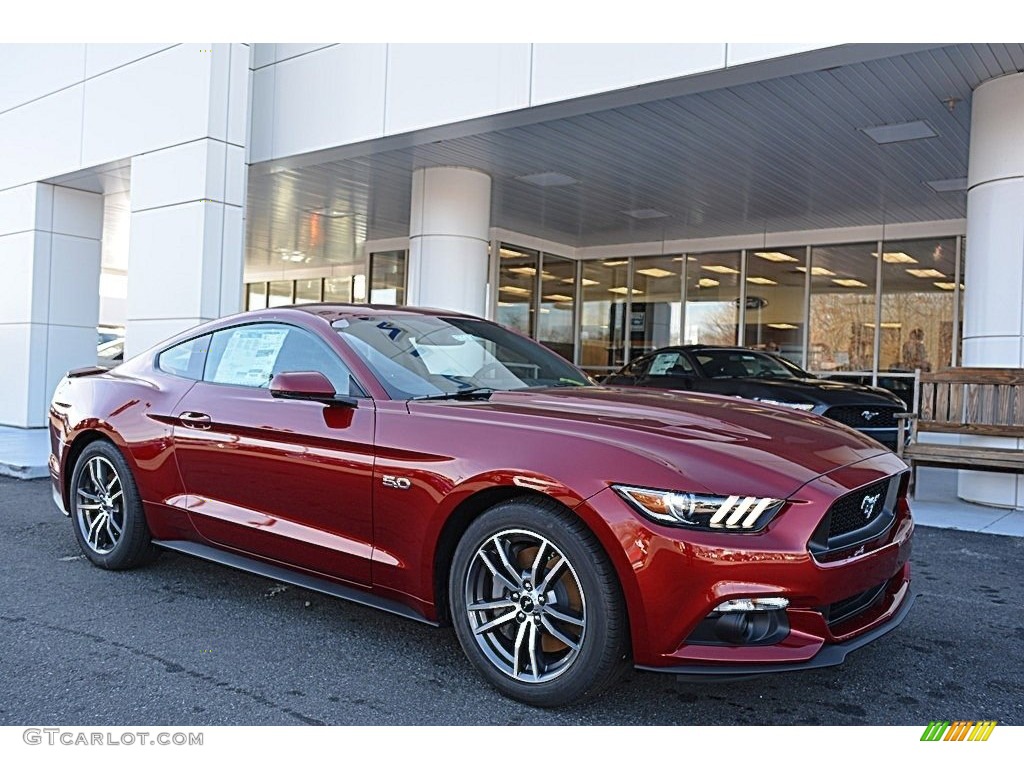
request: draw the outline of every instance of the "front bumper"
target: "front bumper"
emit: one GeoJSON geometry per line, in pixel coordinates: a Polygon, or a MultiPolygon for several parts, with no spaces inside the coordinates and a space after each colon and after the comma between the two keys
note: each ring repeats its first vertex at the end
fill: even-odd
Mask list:
{"type": "Polygon", "coordinates": [[[809,551],[808,541],[836,498],[906,470],[906,466],[892,454],[881,454],[814,479],[792,496],[788,507],[759,534],[744,534],[690,531],[656,525],[639,516],[609,488],[587,501],[610,528],[627,561],[618,565],[629,611],[635,664],[640,668],[680,674],[745,675],[840,664],[847,654],[894,629],[906,616],[913,601],[910,589],[910,553],[914,525],[905,499],[898,499],[892,523],[874,539],[838,557],[820,561],[809,551]],[[727,644],[694,641],[692,634],[709,613],[723,601],[745,597],[785,597],[790,601],[785,613],[789,628],[784,636],[767,644],[727,644]],[[829,623],[827,608],[870,592],[878,596],[853,615],[829,623]]]}

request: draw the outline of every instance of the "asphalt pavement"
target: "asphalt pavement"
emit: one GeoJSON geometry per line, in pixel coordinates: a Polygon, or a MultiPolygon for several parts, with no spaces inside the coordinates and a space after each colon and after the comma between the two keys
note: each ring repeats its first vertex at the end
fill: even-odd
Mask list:
{"type": "Polygon", "coordinates": [[[917,602],[907,621],[891,634],[851,655],[841,667],[726,683],[678,684],[668,676],[636,672],[593,703],[553,711],[534,709],[503,698],[481,681],[464,657],[451,630],[435,628],[174,553],[164,553],[155,564],[139,570],[115,573],[98,570],[80,555],[69,521],[52,508],[48,481],[0,480],[0,725],[103,725],[424,724],[582,724],[601,725],[866,724],[925,725],[931,720],[997,720],[1002,724],[1024,724],[1024,605],[1020,599],[1024,558],[1024,539],[918,527],[913,558],[917,602]]]}

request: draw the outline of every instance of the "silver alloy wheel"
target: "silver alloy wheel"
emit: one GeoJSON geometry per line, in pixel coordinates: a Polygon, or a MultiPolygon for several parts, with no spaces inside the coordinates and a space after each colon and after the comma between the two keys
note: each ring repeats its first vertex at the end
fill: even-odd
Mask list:
{"type": "Polygon", "coordinates": [[[117,471],[109,460],[101,456],[94,456],[88,460],[79,477],[74,502],[78,526],[87,545],[96,554],[107,554],[113,550],[122,536],[125,520],[123,488],[117,471]]]}
{"type": "Polygon", "coordinates": [[[564,673],[579,656],[587,628],[585,598],[580,580],[568,559],[550,541],[536,533],[521,529],[508,529],[490,537],[479,547],[470,564],[465,583],[465,596],[470,626],[476,643],[495,668],[518,681],[528,683],[547,682],[564,673]]]}

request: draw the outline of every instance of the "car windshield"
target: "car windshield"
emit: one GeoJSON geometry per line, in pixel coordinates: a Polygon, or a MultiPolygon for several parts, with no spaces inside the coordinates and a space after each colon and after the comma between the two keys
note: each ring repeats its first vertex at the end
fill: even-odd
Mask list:
{"type": "Polygon", "coordinates": [[[587,376],[562,358],[536,343],[493,323],[471,318],[408,315],[349,317],[335,321],[332,326],[355,350],[374,372],[392,399],[405,399],[452,395],[461,393],[559,386],[591,386],[587,376]]]}
{"type": "Polygon", "coordinates": [[[791,362],[774,356],[748,350],[720,349],[718,350],[700,350],[694,355],[705,377],[713,379],[742,378],[765,378],[778,379],[811,378],[813,377],[791,362]]]}

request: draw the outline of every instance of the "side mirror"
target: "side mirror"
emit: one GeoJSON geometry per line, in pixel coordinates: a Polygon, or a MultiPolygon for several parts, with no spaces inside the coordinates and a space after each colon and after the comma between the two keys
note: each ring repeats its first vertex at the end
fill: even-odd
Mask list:
{"type": "Polygon", "coordinates": [[[320,372],[310,371],[284,372],[275,375],[271,380],[269,389],[272,397],[280,399],[302,400],[320,402],[331,405],[337,405],[355,408],[358,401],[354,398],[336,394],[335,390],[329,379],[320,372]]]}

